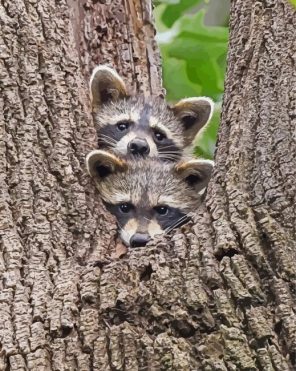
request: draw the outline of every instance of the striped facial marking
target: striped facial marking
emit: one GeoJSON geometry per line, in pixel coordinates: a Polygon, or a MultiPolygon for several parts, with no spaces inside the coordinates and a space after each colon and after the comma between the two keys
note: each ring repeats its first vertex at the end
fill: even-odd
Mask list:
{"type": "MultiPolygon", "coordinates": [[[[188,221],[188,218],[185,212],[182,212],[182,210],[164,205],[158,205],[154,207],[147,205],[146,207],[140,206],[136,206],[127,202],[120,204],[111,204],[105,203],[106,207],[112,214],[116,216],[120,230],[120,234],[122,239],[126,245],[130,246],[133,238],[136,234],[141,236],[148,235],[150,239],[158,235],[160,235],[173,229],[188,221]]],[[[141,246],[138,240],[137,248],[141,246]]],[[[143,242],[144,247],[146,243],[143,242]]]]}
{"type": "Polygon", "coordinates": [[[156,117],[152,115],[153,108],[151,104],[145,103],[140,107],[135,108],[130,112],[122,113],[119,115],[115,115],[108,120],[108,122],[98,128],[98,143],[101,148],[107,148],[112,149],[121,154],[127,154],[138,155],[140,154],[144,157],[148,156],[153,157],[158,156],[166,160],[176,161],[180,158],[182,150],[182,145],[181,132],[174,136],[173,132],[156,117]],[[136,147],[140,138],[140,142],[146,141],[147,150],[141,152],[142,148],[136,147]]]}

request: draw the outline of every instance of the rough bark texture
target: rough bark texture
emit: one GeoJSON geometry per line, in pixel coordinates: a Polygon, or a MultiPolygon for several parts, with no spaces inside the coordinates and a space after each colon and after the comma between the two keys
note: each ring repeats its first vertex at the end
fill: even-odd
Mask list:
{"type": "Polygon", "coordinates": [[[152,37],[151,16],[145,18],[146,1],[85,3],[83,8],[76,8],[77,3],[48,0],[3,0],[0,5],[0,77],[1,81],[0,110],[0,190],[0,370],[294,370],[296,353],[295,232],[295,101],[295,15],[287,2],[279,0],[257,1],[235,0],[231,8],[231,35],[223,114],[216,157],[217,167],[208,191],[206,204],[199,210],[194,222],[146,249],[137,249],[118,260],[115,245],[116,229],[112,218],[103,210],[94,187],[87,176],[83,165],[85,153],[96,146],[95,132],[89,113],[87,92],[79,65],[79,52],[86,76],[94,62],[113,62],[125,76],[132,78],[131,88],[141,87],[143,91],[160,95],[159,60],[152,37]],[[85,30],[82,39],[76,34],[79,28],[85,30]]]}
{"type": "Polygon", "coordinates": [[[154,37],[155,33],[155,29],[153,25],[153,18],[151,1],[145,0],[112,0],[96,1],[84,0],[78,1],[70,0],[72,19],[75,29],[75,34],[76,44],[80,54],[80,58],[85,77],[88,79],[92,68],[98,64],[108,64],[115,66],[120,75],[125,77],[126,82],[130,85],[130,92],[134,94],[138,91],[151,95],[163,95],[163,90],[161,85],[160,60],[159,51],[154,37]]]}
{"type": "MultiPolygon", "coordinates": [[[[115,237],[116,229],[113,218],[103,210],[95,190],[85,172],[84,163],[85,154],[96,146],[95,132],[91,118],[86,86],[82,78],[79,59],[77,18],[71,17],[76,9],[74,3],[58,2],[48,0],[32,2],[26,0],[9,1],[3,0],[0,5],[0,77],[1,81],[0,108],[1,121],[0,134],[0,237],[0,370],[67,370],[83,370],[96,369],[96,356],[92,350],[105,328],[98,309],[100,269],[97,265],[107,257],[115,253],[115,237]]],[[[95,62],[111,62],[112,40],[131,52],[121,59],[121,51],[113,53],[114,62],[125,76],[135,76],[142,63],[143,73],[139,79],[139,86],[145,83],[146,91],[155,94],[161,94],[159,53],[144,48],[145,40],[141,41],[141,53],[133,50],[137,45],[135,37],[132,45],[131,27],[126,13],[124,19],[116,13],[112,15],[112,5],[93,5],[100,16],[101,24],[108,28],[108,40],[101,40],[101,59],[95,62]],[[108,23],[102,15],[109,6],[108,23]],[[127,67],[133,60],[138,61],[132,69],[127,67]],[[116,22],[118,31],[112,35],[112,31],[116,22]]],[[[145,14],[148,44],[155,46],[147,11],[140,15],[138,11],[132,21],[142,25],[145,14]]],[[[133,7],[139,9],[141,1],[135,1],[133,7]]],[[[90,39],[88,49],[92,48],[90,39]]]]}

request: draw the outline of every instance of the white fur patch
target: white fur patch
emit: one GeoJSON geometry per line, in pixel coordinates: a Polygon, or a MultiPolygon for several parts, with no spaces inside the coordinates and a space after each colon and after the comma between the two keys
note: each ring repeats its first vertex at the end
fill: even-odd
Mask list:
{"type": "Polygon", "coordinates": [[[159,120],[155,117],[151,116],[149,120],[149,124],[151,128],[158,129],[166,135],[168,139],[173,139],[170,131],[166,126],[159,122],[159,120]]]}
{"type": "Polygon", "coordinates": [[[155,143],[152,139],[151,137],[147,137],[146,139],[150,148],[149,156],[152,157],[158,156],[158,151],[157,147],[155,143]]]}
{"type": "MultiPolygon", "coordinates": [[[[131,131],[131,132],[127,134],[118,141],[115,147],[115,148],[117,151],[123,154],[127,154],[127,148],[129,143],[138,136],[136,132],[131,131]]],[[[150,137],[146,136],[147,137],[143,137],[143,139],[146,139],[150,149],[149,155],[150,157],[157,156],[158,154],[157,146],[156,145],[152,139],[150,137]]]]}
{"type": "Polygon", "coordinates": [[[153,220],[151,220],[148,225],[148,232],[149,236],[153,238],[154,236],[163,234],[164,232],[164,231],[158,223],[157,221],[153,220]]]}
{"type": "Polygon", "coordinates": [[[139,119],[139,115],[137,112],[133,111],[129,113],[114,114],[109,123],[112,125],[116,125],[118,122],[123,121],[130,121],[137,122],[139,119]]]}
{"type": "Polygon", "coordinates": [[[129,203],[131,202],[131,196],[128,192],[124,193],[117,193],[111,190],[104,185],[104,183],[100,183],[96,184],[97,188],[99,191],[101,196],[104,201],[112,204],[129,203]]]}
{"type": "Polygon", "coordinates": [[[160,195],[160,196],[157,203],[159,205],[166,205],[170,207],[184,209],[185,209],[189,206],[187,204],[183,202],[182,204],[177,200],[175,196],[169,195],[160,195]]]}
{"type": "Polygon", "coordinates": [[[202,189],[198,192],[199,195],[203,195],[205,193],[206,187],[202,189]]]}
{"type": "Polygon", "coordinates": [[[135,138],[136,136],[134,132],[130,132],[121,138],[117,143],[115,147],[115,149],[119,152],[123,154],[127,154],[127,149],[129,142],[135,138]]]}
{"type": "Polygon", "coordinates": [[[131,237],[135,234],[138,228],[138,221],[137,223],[136,219],[130,219],[126,225],[122,228],[120,227],[121,230],[120,233],[121,238],[127,246],[130,246],[130,241],[131,237]]]}

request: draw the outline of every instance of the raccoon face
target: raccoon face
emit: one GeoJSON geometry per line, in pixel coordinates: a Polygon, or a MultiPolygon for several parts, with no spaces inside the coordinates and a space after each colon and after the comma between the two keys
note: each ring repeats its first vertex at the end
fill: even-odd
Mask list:
{"type": "Polygon", "coordinates": [[[129,154],[142,157],[158,157],[164,160],[177,161],[181,156],[185,147],[190,146],[197,134],[211,118],[213,109],[213,102],[208,98],[204,97],[183,99],[174,106],[170,108],[163,99],[141,96],[129,97],[123,81],[116,71],[102,64],[94,69],[90,82],[90,86],[93,110],[95,115],[95,121],[97,125],[98,141],[99,146],[110,150],[116,154],[123,155],[129,154]]]}
{"type": "Polygon", "coordinates": [[[186,222],[188,218],[188,213],[195,211],[201,202],[201,195],[209,180],[213,167],[213,161],[192,159],[188,161],[181,161],[177,163],[167,162],[162,162],[158,159],[121,159],[110,153],[100,150],[93,150],[87,157],[86,162],[89,174],[93,177],[102,198],[108,210],[116,216],[122,240],[129,246],[136,247],[145,246],[148,241],[156,235],[166,233],[186,222]]]}

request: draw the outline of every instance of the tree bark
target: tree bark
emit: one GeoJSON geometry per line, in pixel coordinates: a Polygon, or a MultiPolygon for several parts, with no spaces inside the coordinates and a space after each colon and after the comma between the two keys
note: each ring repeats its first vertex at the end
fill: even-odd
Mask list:
{"type": "Polygon", "coordinates": [[[159,55],[155,45],[148,0],[82,3],[46,0],[3,0],[0,5],[0,71],[1,77],[0,192],[0,370],[294,370],[296,352],[295,233],[295,87],[295,14],[286,0],[251,1],[235,0],[231,4],[230,40],[222,119],[216,155],[216,170],[209,187],[205,204],[198,210],[192,223],[142,249],[133,250],[119,260],[116,251],[116,229],[113,218],[103,209],[94,186],[84,168],[84,155],[96,146],[95,130],[91,119],[86,85],[81,70],[86,77],[94,63],[111,63],[126,77],[132,91],[139,89],[148,94],[162,94],[159,67],[159,55]]]}
{"type": "Polygon", "coordinates": [[[98,64],[108,64],[115,66],[120,75],[125,77],[125,80],[129,85],[131,93],[141,92],[145,94],[163,96],[163,90],[161,84],[160,61],[160,57],[156,42],[154,38],[155,33],[155,29],[152,22],[152,5],[151,1],[145,0],[113,0],[91,1],[87,0],[77,1],[69,0],[71,3],[71,17],[75,32],[74,32],[77,48],[79,52],[81,64],[85,76],[88,80],[91,70],[98,64]]]}

